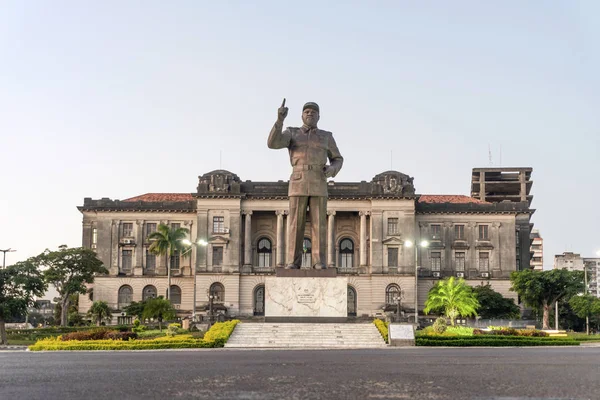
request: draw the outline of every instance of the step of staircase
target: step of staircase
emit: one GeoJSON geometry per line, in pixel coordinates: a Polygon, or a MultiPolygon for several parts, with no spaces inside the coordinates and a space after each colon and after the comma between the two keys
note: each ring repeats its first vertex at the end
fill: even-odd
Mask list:
{"type": "Polygon", "coordinates": [[[226,344],[226,348],[364,348],[383,347],[387,346],[381,335],[373,323],[360,324],[304,323],[239,323],[226,344]]]}

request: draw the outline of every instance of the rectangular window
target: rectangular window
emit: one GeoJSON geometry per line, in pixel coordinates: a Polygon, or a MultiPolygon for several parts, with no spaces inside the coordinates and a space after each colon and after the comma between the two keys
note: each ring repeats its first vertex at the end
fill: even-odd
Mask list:
{"type": "Polygon", "coordinates": [[[149,272],[154,272],[156,268],[156,255],[151,253],[149,250],[146,250],[146,271],[149,272]]]}
{"type": "Polygon", "coordinates": [[[92,231],[92,244],[97,244],[97,228],[93,228],[92,231]]]}
{"type": "Polygon", "coordinates": [[[157,224],[155,223],[146,223],[146,237],[155,232],[156,232],[157,228],[157,224]]]}
{"type": "Polygon", "coordinates": [[[212,261],[213,266],[221,266],[223,263],[223,247],[219,246],[217,247],[213,247],[213,257],[212,261]]]}
{"type": "Polygon", "coordinates": [[[438,271],[438,273],[441,269],[441,252],[431,252],[431,270],[434,271],[438,271]]]}
{"type": "Polygon", "coordinates": [[[431,225],[431,239],[435,239],[437,240],[441,239],[441,225],[431,225]]]}
{"type": "Polygon", "coordinates": [[[132,255],[133,251],[131,250],[122,250],[122,256],[121,271],[127,273],[131,272],[132,266],[132,255]]]}
{"type": "Polygon", "coordinates": [[[465,239],[464,232],[464,225],[455,225],[454,230],[455,236],[455,240],[463,240],[465,239]]]}
{"type": "Polygon", "coordinates": [[[172,223],[171,225],[171,229],[175,230],[180,228],[181,226],[181,224],[179,223],[172,223]]]}
{"type": "Polygon", "coordinates": [[[388,248],[388,267],[398,267],[398,248],[388,248]]]}
{"type": "Polygon", "coordinates": [[[479,270],[482,271],[489,271],[489,253],[487,252],[480,252],[479,255],[479,270]]]}
{"type": "Polygon", "coordinates": [[[488,225],[479,225],[479,240],[489,240],[488,229],[489,228],[488,225]]]}
{"type": "Polygon", "coordinates": [[[214,216],[213,219],[213,233],[225,233],[224,220],[224,216],[214,216]]]}
{"type": "Polygon", "coordinates": [[[465,270],[465,252],[456,252],[455,255],[455,270],[461,272],[465,270]]]}
{"type": "Polygon", "coordinates": [[[399,233],[398,222],[398,218],[388,218],[388,235],[395,235],[399,233]]]}
{"type": "Polygon", "coordinates": [[[173,256],[171,256],[170,265],[171,270],[179,270],[180,266],[180,256],[179,251],[175,251],[173,256]]]}
{"type": "Polygon", "coordinates": [[[132,237],[133,235],[133,223],[123,223],[122,228],[122,236],[125,237],[132,237]]]}

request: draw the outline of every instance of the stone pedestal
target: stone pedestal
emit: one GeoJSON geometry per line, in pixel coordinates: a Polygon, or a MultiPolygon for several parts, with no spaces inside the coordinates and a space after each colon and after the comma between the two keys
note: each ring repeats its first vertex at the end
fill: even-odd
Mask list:
{"type": "Polygon", "coordinates": [[[415,346],[415,324],[402,324],[394,323],[389,325],[388,338],[390,346],[415,346]]]}
{"type": "Polygon", "coordinates": [[[266,321],[331,322],[347,320],[347,293],[348,277],[332,277],[328,278],[314,277],[266,277],[265,282],[265,317],[266,321]]]}

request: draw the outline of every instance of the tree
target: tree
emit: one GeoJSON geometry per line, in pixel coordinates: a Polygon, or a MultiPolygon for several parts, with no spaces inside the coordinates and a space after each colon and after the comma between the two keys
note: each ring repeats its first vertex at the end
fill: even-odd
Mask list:
{"type": "Polygon", "coordinates": [[[506,298],[499,293],[493,290],[490,284],[485,284],[473,288],[473,291],[480,305],[478,309],[478,314],[481,318],[490,319],[496,318],[501,319],[509,319],[518,318],[520,315],[520,308],[515,304],[514,299],[506,298]]]}
{"type": "Polygon", "coordinates": [[[90,249],[82,248],[69,248],[63,245],[59,247],[59,251],[53,251],[47,250],[34,258],[34,264],[45,269],[44,274],[47,283],[52,284],[56,289],[59,294],[59,303],[61,307],[60,326],[67,326],[68,322],[68,312],[71,301],[71,295],[78,294],[86,294],[88,290],[86,284],[93,283],[96,274],[107,274],[108,271],[97,257],[95,252],[90,249]]]}
{"type": "Polygon", "coordinates": [[[112,314],[109,306],[107,302],[103,301],[94,301],[88,312],[88,316],[92,318],[92,319],[96,321],[97,326],[101,326],[102,321],[110,322],[112,318],[112,314]]]}
{"type": "Polygon", "coordinates": [[[162,322],[165,320],[169,320],[175,318],[176,312],[169,300],[167,300],[159,296],[158,298],[148,299],[144,308],[143,315],[143,319],[147,319],[152,318],[157,319],[159,323],[159,328],[162,333],[162,322]]]}
{"type": "Polygon", "coordinates": [[[549,317],[550,309],[555,302],[567,296],[583,291],[583,271],[570,271],[563,269],[553,269],[555,270],[541,271],[525,270],[512,272],[510,278],[512,285],[511,290],[516,292],[524,303],[529,306],[542,310],[543,314],[542,323],[544,329],[550,329],[549,322],[549,317]]]}
{"type": "Polygon", "coordinates": [[[129,304],[131,305],[126,306],[123,311],[125,311],[128,315],[132,316],[136,316],[139,320],[143,319],[143,314],[145,307],[147,301],[142,301],[140,302],[133,302],[129,304]]]}
{"type": "Polygon", "coordinates": [[[32,260],[30,259],[24,261],[0,270],[0,344],[7,345],[5,321],[9,318],[16,315],[23,315],[27,312],[27,308],[35,305],[35,297],[39,297],[43,296],[47,288],[41,272],[32,260]]]}
{"type": "Polygon", "coordinates": [[[164,255],[166,260],[168,281],[167,294],[167,299],[170,299],[171,277],[171,266],[170,259],[178,252],[183,255],[186,255],[185,251],[188,247],[181,242],[186,238],[189,231],[187,228],[171,228],[165,224],[161,224],[157,227],[157,231],[152,233],[147,238],[152,242],[148,249],[152,253],[160,256],[164,255]]]}
{"type": "Polygon", "coordinates": [[[465,317],[475,315],[479,305],[471,287],[467,285],[464,279],[455,280],[454,276],[438,282],[429,291],[424,311],[426,314],[433,310],[441,309],[445,315],[451,320],[451,323],[454,327],[456,317],[460,315],[465,317]]]}
{"type": "MultiPolygon", "coordinates": [[[[569,304],[574,313],[580,318],[585,318],[589,321],[589,317],[600,313],[600,299],[592,295],[588,294],[584,294],[579,296],[574,296],[569,300],[569,304]]],[[[589,336],[589,322],[586,323],[586,331],[589,336]]]]}

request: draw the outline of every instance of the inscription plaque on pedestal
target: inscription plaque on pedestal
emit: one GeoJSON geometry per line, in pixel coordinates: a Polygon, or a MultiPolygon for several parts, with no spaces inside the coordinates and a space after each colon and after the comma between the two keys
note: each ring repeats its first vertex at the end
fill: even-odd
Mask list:
{"type": "Polygon", "coordinates": [[[314,277],[300,278],[267,277],[265,281],[265,318],[347,318],[347,289],[348,281],[347,277],[340,277],[323,279],[314,277]]]}

